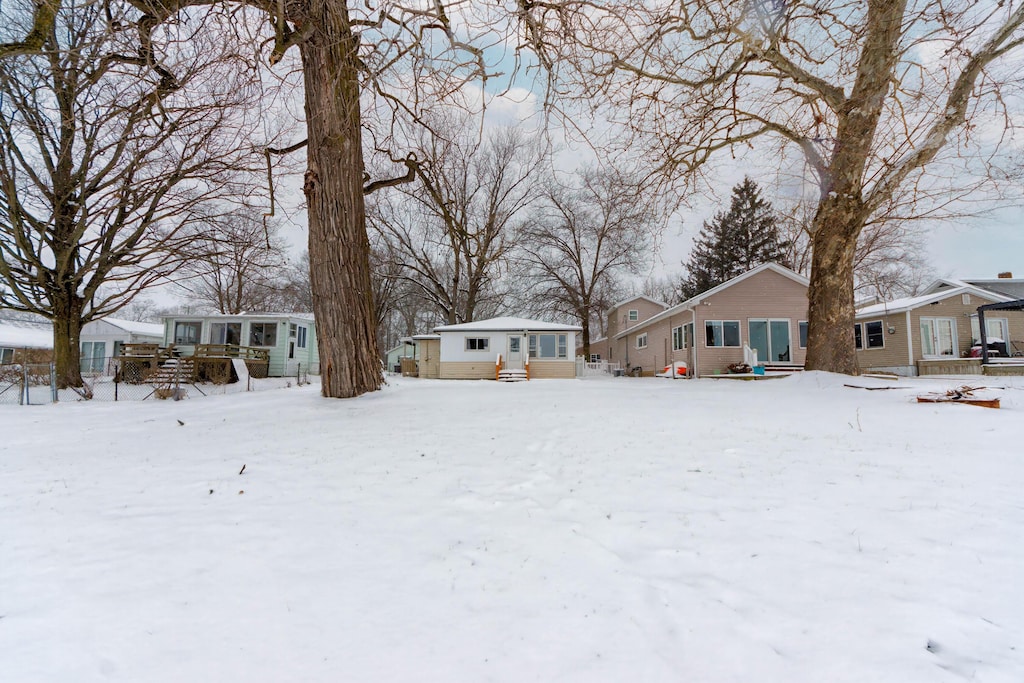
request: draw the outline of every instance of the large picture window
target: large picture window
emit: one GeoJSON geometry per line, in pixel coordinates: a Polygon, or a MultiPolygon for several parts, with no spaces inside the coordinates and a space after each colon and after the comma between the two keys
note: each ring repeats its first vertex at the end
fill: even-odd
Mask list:
{"type": "Polygon", "coordinates": [[[271,322],[254,322],[250,323],[249,346],[260,347],[276,347],[277,343],[277,323],[271,322]]]}
{"type": "Polygon", "coordinates": [[[211,335],[210,344],[241,345],[241,323],[235,322],[233,323],[211,323],[211,335]]]}
{"type": "Polygon", "coordinates": [[[200,340],[202,324],[201,322],[176,322],[174,330],[174,344],[193,345],[198,344],[200,340]]]}
{"type": "Polygon", "coordinates": [[[467,337],[465,340],[465,351],[485,351],[489,350],[489,338],[475,338],[467,337]]]}
{"type": "Polygon", "coordinates": [[[564,359],[568,357],[567,345],[567,334],[529,334],[528,346],[530,358],[547,359],[564,359]]]}
{"type": "Polygon", "coordinates": [[[709,320],[705,322],[706,342],[706,346],[711,347],[740,347],[740,330],[739,321],[723,321],[709,320]]]}

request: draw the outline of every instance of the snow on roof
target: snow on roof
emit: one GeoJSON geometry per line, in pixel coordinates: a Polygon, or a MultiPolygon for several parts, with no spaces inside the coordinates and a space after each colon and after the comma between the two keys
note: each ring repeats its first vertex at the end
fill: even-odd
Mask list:
{"type": "Polygon", "coordinates": [[[1007,297],[994,292],[967,285],[955,287],[940,288],[927,294],[911,297],[907,297],[860,308],[855,313],[855,318],[881,314],[889,314],[903,312],[959,295],[967,293],[971,293],[998,301],[1008,301],[1007,297]]]}
{"type": "Polygon", "coordinates": [[[101,319],[104,321],[127,332],[151,336],[162,336],[164,331],[164,326],[159,323],[150,323],[112,318],[109,317],[101,319]]]}
{"type": "Polygon", "coordinates": [[[645,295],[635,295],[614,304],[607,309],[609,312],[634,301],[642,299],[659,306],[663,308],[668,308],[669,304],[645,295]]]}
{"type": "Polygon", "coordinates": [[[577,331],[582,331],[581,327],[576,325],[555,323],[515,317],[499,317],[491,319],[453,325],[439,326],[434,328],[434,332],[481,331],[545,331],[549,330],[566,331],[570,330],[577,331]]]}
{"type": "Polygon", "coordinates": [[[169,314],[160,316],[162,320],[173,319],[181,320],[186,319],[238,319],[242,318],[279,319],[300,319],[314,321],[314,317],[312,313],[299,312],[293,313],[267,312],[243,312],[238,314],[202,313],[191,314],[187,313],[181,313],[169,314]]]}
{"type": "Polygon", "coordinates": [[[0,346],[8,348],[30,348],[53,349],[53,335],[52,326],[48,323],[38,323],[23,321],[0,320],[0,346]]]}

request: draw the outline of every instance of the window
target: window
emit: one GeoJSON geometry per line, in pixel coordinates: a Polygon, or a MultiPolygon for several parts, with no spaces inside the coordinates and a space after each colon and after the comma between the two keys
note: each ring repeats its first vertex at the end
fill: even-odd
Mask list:
{"type": "Polygon", "coordinates": [[[307,348],[307,327],[303,326],[297,326],[297,340],[296,344],[298,348],[307,348]]]}
{"type": "Polygon", "coordinates": [[[174,330],[174,344],[193,345],[199,343],[201,332],[202,322],[176,322],[174,330]]]}
{"type": "Polygon", "coordinates": [[[861,324],[858,323],[854,325],[855,344],[855,348],[859,350],[863,348],[862,343],[862,333],[861,324]]]}
{"type": "Polygon", "coordinates": [[[80,369],[82,373],[99,374],[104,371],[105,365],[106,341],[100,341],[92,342],[85,341],[81,342],[80,363],[80,369]]]}
{"type": "Polygon", "coordinates": [[[529,335],[528,346],[530,358],[551,359],[559,358],[562,359],[567,358],[567,334],[553,334],[533,334],[529,335]]]}
{"type": "Polygon", "coordinates": [[[879,348],[883,348],[884,344],[883,325],[882,321],[864,322],[864,331],[866,338],[868,349],[879,348]]]}
{"type": "Polygon", "coordinates": [[[706,340],[706,346],[711,347],[740,347],[740,342],[739,321],[721,321],[709,320],[705,322],[706,340]]]}
{"type": "MultiPolygon", "coordinates": [[[[1005,342],[1009,339],[1007,318],[998,318],[986,317],[986,340],[990,343],[996,343],[1005,342]]],[[[972,339],[976,344],[980,344],[980,328],[978,316],[976,314],[971,316],[971,327],[972,339]]]]}
{"type": "Polygon", "coordinates": [[[210,344],[216,344],[241,345],[241,323],[211,323],[211,331],[210,344]]]}
{"type": "Polygon", "coordinates": [[[799,348],[807,348],[808,321],[799,321],[798,325],[799,327],[799,348]]]}
{"type": "Polygon", "coordinates": [[[683,330],[683,326],[679,326],[672,329],[672,351],[678,351],[685,348],[685,340],[683,330]]]}
{"type": "Polygon", "coordinates": [[[636,348],[641,349],[647,348],[648,344],[648,336],[647,332],[636,336],[636,348]]]}
{"type": "Polygon", "coordinates": [[[0,363],[5,364],[9,364],[13,362],[14,348],[0,348],[0,363]]]}
{"type": "Polygon", "coordinates": [[[637,309],[630,309],[628,312],[628,321],[638,321],[639,313],[637,309]]]}
{"type": "Polygon", "coordinates": [[[590,357],[590,362],[593,363],[597,363],[601,362],[601,355],[599,354],[591,354],[590,357]]]}
{"type": "Polygon", "coordinates": [[[271,322],[254,322],[250,323],[249,346],[260,347],[275,347],[277,344],[277,323],[271,322]]]}
{"type": "Polygon", "coordinates": [[[473,338],[467,337],[465,340],[465,350],[470,351],[485,351],[489,350],[489,338],[473,338]]]}

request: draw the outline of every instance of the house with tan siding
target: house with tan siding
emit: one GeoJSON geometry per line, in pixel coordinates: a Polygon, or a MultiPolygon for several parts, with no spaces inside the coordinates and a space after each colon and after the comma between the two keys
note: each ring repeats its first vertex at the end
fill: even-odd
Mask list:
{"type": "MultiPolygon", "coordinates": [[[[869,305],[856,310],[854,330],[859,368],[864,372],[875,371],[891,372],[904,376],[981,373],[980,361],[961,361],[971,355],[972,346],[981,342],[977,308],[983,305],[1011,301],[1011,297],[958,280],[940,280],[927,287],[923,295],[869,305]]],[[[991,347],[996,346],[999,355],[1009,356],[1014,353],[1013,340],[1024,340],[1024,311],[998,311],[986,316],[986,333],[991,347]]]]}
{"type": "MultiPolygon", "coordinates": [[[[673,362],[685,362],[692,377],[727,373],[730,365],[745,361],[745,349],[756,350],[759,363],[794,369],[802,368],[806,351],[807,279],[785,267],[772,263],[762,265],[679,304],[664,309],[647,318],[608,333],[608,359],[620,362],[628,373],[651,376],[673,362]]],[[[613,309],[611,315],[617,320],[623,317],[621,309],[613,309]]]]}
{"type": "Polygon", "coordinates": [[[529,378],[575,378],[575,353],[576,337],[583,329],[578,326],[512,317],[500,317],[487,320],[435,327],[432,335],[420,335],[413,338],[417,344],[418,373],[420,378],[461,379],[495,379],[497,370],[524,371],[529,366],[529,378]]]}
{"type": "MultiPolygon", "coordinates": [[[[637,295],[617,303],[607,310],[606,331],[606,336],[591,341],[589,356],[588,360],[618,362],[615,356],[615,345],[611,342],[619,332],[635,326],[670,308],[669,304],[665,303],[644,295],[637,295]]],[[[578,348],[577,355],[583,354],[583,348],[578,348]]]]}

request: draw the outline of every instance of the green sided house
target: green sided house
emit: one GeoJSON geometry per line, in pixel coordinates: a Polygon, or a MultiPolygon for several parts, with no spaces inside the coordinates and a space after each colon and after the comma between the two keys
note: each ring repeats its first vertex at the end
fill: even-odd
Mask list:
{"type": "Polygon", "coordinates": [[[575,378],[575,337],[583,329],[578,326],[513,317],[500,317],[487,320],[435,327],[432,334],[413,337],[416,342],[419,377],[445,379],[495,379],[501,374],[503,378],[575,378]]]}
{"type": "MultiPolygon", "coordinates": [[[[182,357],[225,357],[266,360],[266,377],[290,376],[301,370],[317,373],[319,366],[316,331],[313,316],[304,314],[258,313],[233,315],[183,315],[163,316],[163,347],[172,347],[182,357]]],[[[258,372],[251,370],[254,376],[259,376],[258,372]]]]}

